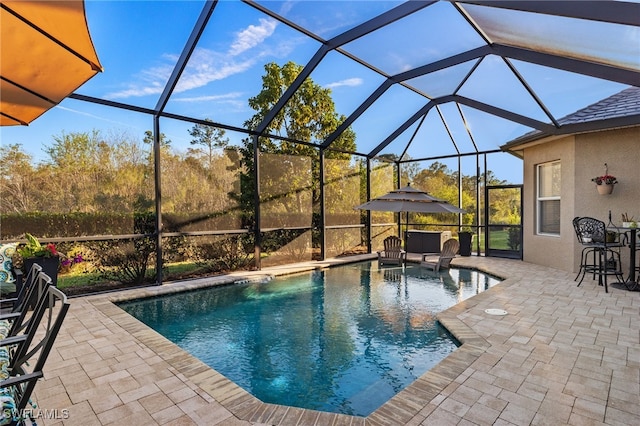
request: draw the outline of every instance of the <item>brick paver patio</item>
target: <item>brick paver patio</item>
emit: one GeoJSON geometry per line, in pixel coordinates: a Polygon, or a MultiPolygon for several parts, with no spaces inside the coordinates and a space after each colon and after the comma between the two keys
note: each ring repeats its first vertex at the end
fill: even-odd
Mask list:
{"type": "Polygon", "coordinates": [[[608,294],[594,281],[586,279],[579,288],[573,280],[574,274],[513,260],[477,257],[455,258],[454,265],[476,268],[504,278],[501,284],[459,304],[439,315],[439,320],[464,344],[442,362],[366,418],[338,415],[263,403],[127,314],[111,302],[188,289],[267,274],[274,275],[325,266],[333,261],[266,269],[260,272],[239,274],[73,299],[71,308],[45,369],[45,378],[38,383],[34,397],[43,415],[40,424],[89,425],[238,425],[261,424],[296,425],[563,425],[640,425],[640,293],[611,288],[608,294]],[[508,315],[494,316],[484,312],[490,308],[507,310],[508,315]]]}

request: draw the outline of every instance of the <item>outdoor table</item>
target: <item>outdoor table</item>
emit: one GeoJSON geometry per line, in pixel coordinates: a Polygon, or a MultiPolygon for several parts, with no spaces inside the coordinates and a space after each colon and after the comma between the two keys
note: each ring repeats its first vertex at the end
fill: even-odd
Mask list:
{"type": "Polygon", "coordinates": [[[636,279],[636,254],[637,228],[613,227],[607,227],[610,229],[615,230],[620,233],[629,233],[630,241],[629,245],[630,251],[629,270],[629,274],[626,280],[621,284],[624,284],[628,290],[637,290],[640,288],[640,284],[636,279]]]}

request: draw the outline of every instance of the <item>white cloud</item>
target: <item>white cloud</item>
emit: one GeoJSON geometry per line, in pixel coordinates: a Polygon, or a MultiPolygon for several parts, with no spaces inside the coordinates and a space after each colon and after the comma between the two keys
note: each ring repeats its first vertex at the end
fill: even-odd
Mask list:
{"type": "Polygon", "coordinates": [[[139,87],[133,86],[128,89],[123,90],[116,92],[108,93],[105,97],[108,99],[124,99],[132,97],[138,97],[150,95],[157,95],[162,93],[163,87],[139,87]]]}
{"type": "MultiPolygon", "coordinates": [[[[220,80],[245,71],[255,64],[256,59],[252,58],[242,61],[236,61],[218,53],[205,49],[196,49],[176,86],[174,93],[179,93],[204,86],[213,81],[220,80]]],[[[131,84],[128,88],[107,94],[107,99],[119,99],[161,94],[171,74],[174,63],[170,65],[164,65],[144,70],[139,74],[139,82],[131,84]]]]}
{"type": "Polygon", "coordinates": [[[225,105],[227,112],[231,107],[235,110],[243,110],[246,106],[246,100],[240,98],[241,93],[230,93],[232,94],[220,95],[207,95],[191,97],[184,97],[172,98],[172,101],[194,104],[195,103],[201,103],[206,102],[210,105],[225,105]]]}
{"type": "MultiPolygon", "coordinates": [[[[179,93],[205,86],[213,81],[222,80],[230,76],[244,72],[254,66],[258,60],[266,55],[275,53],[266,48],[262,48],[255,54],[247,52],[250,50],[254,51],[257,46],[262,46],[263,42],[274,33],[277,22],[271,19],[259,19],[259,25],[250,25],[243,30],[238,32],[227,53],[222,53],[202,48],[197,48],[190,59],[173,93],[179,93]],[[247,55],[240,56],[243,52],[247,55]]],[[[172,54],[166,54],[162,56],[162,64],[141,71],[137,76],[137,80],[124,89],[105,94],[106,99],[122,99],[161,94],[172,73],[179,56],[172,54]]]]}
{"type": "Polygon", "coordinates": [[[172,67],[166,63],[162,65],[147,69],[140,72],[138,77],[139,81],[138,83],[131,83],[128,88],[114,92],[109,93],[104,96],[108,99],[124,99],[132,97],[137,97],[161,94],[167,81],[172,71],[172,67]]]}
{"type": "Polygon", "coordinates": [[[280,9],[277,13],[282,16],[287,16],[288,14],[293,8],[297,1],[286,1],[281,4],[280,9]]]}
{"type": "Polygon", "coordinates": [[[245,71],[255,64],[255,58],[251,58],[243,61],[236,61],[225,56],[205,49],[197,49],[192,57],[177,85],[175,92],[179,93],[204,86],[213,81],[222,80],[228,77],[245,71]]]}
{"type": "Polygon", "coordinates": [[[262,43],[266,39],[272,35],[277,25],[276,21],[272,19],[265,19],[263,18],[259,20],[261,25],[250,25],[245,29],[237,33],[236,40],[232,43],[228,53],[233,56],[238,55],[262,43]]]}
{"type": "Polygon", "coordinates": [[[332,83],[327,84],[325,87],[333,89],[334,88],[345,86],[352,87],[358,86],[362,84],[363,80],[360,78],[349,78],[351,79],[347,79],[332,83]]]}
{"type": "Polygon", "coordinates": [[[227,94],[219,95],[206,95],[194,97],[185,97],[172,99],[179,102],[204,102],[217,101],[232,100],[240,98],[243,94],[239,92],[232,92],[227,94]]]}

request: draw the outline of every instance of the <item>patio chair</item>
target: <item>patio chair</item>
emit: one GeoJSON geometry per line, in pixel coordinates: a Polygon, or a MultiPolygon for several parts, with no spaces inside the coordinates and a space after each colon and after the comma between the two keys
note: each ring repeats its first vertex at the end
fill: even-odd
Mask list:
{"type": "Polygon", "coordinates": [[[0,300],[0,316],[8,313],[21,311],[21,310],[30,288],[36,281],[39,275],[42,271],[42,267],[38,264],[34,263],[21,284],[18,291],[14,294],[14,297],[5,297],[0,300]]]}
{"type": "Polygon", "coordinates": [[[604,285],[605,290],[608,294],[608,275],[614,275],[621,281],[625,281],[622,275],[620,254],[619,249],[623,244],[618,241],[608,242],[607,237],[606,226],[603,221],[589,217],[575,217],[573,220],[574,229],[579,243],[583,246],[578,273],[574,280],[579,280],[577,286],[580,286],[587,273],[592,274],[593,278],[597,276],[599,285],[604,285]]]}
{"type": "Polygon", "coordinates": [[[20,302],[16,302],[13,309],[9,312],[0,314],[0,339],[16,335],[24,330],[34,313],[29,311],[36,308],[38,301],[44,297],[48,287],[52,285],[52,279],[38,267],[32,269],[34,279],[30,279],[25,282],[25,294],[19,296],[20,302]]]}
{"type": "Polygon", "coordinates": [[[377,252],[378,256],[378,260],[379,266],[390,265],[398,265],[402,266],[406,261],[406,252],[402,248],[402,241],[399,237],[395,236],[389,236],[383,240],[384,250],[377,252]]]}
{"type": "MultiPolygon", "coordinates": [[[[29,322],[24,334],[9,337],[0,341],[0,401],[2,405],[0,413],[0,424],[20,425],[26,422],[25,416],[32,412],[26,409],[38,379],[43,378],[43,368],[49,354],[69,308],[69,303],[65,295],[58,289],[52,286],[48,286],[44,295],[39,301],[29,322]]],[[[30,420],[35,424],[34,419],[30,420]]]]}
{"type": "Polygon", "coordinates": [[[18,243],[8,243],[4,244],[0,244],[0,295],[3,298],[14,298],[19,291],[21,287],[23,279],[23,275],[21,270],[13,265],[13,257],[16,252],[16,248],[18,247],[18,243]]]}
{"type": "Polygon", "coordinates": [[[586,229],[586,225],[580,223],[581,217],[575,217],[572,222],[578,243],[583,246],[581,253],[581,259],[579,265],[578,273],[574,279],[575,281],[586,273],[586,271],[591,271],[596,265],[596,250],[598,245],[593,242],[592,231],[586,229]],[[594,258],[592,260],[588,259],[590,255],[594,258]]]}
{"type": "Polygon", "coordinates": [[[455,257],[459,249],[460,245],[458,240],[453,238],[445,241],[443,245],[442,250],[437,260],[427,260],[428,254],[423,254],[422,259],[420,265],[428,269],[431,269],[437,272],[441,269],[449,268],[451,260],[455,257]]]}

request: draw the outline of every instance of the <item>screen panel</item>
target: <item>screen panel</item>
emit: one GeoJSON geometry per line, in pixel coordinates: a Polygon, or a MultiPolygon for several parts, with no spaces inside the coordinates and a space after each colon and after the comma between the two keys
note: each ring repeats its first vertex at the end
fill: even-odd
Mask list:
{"type": "Polygon", "coordinates": [[[259,158],[260,193],[261,211],[262,250],[265,257],[261,260],[262,266],[267,266],[311,260],[312,256],[312,235],[311,230],[312,224],[314,189],[312,175],[312,158],[307,156],[284,154],[277,154],[261,152],[259,158]]]}

